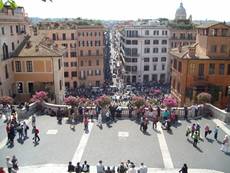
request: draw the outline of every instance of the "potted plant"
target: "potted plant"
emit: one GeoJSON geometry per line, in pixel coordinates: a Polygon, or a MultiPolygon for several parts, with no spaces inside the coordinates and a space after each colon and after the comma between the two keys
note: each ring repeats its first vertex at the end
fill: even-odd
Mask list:
{"type": "Polygon", "coordinates": [[[7,104],[12,105],[13,103],[13,98],[9,96],[3,96],[1,97],[0,98],[0,104],[7,105],[7,104]]]}

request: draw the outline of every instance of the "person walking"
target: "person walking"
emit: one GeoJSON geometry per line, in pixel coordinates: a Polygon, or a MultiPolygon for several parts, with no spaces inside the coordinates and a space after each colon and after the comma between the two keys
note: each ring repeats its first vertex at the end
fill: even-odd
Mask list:
{"type": "Polygon", "coordinates": [[[220,150],[226,153],[228,152],[229,144],[229,139],[228,135],[225,135],[224,139],[223,140],[223,144],[222,142],[221,149],[220,150]]]}
{"type": "Polygon", "coordinates": [[[12,173],[13,165],[12,161],[11,161],[9,156],[7,156],[6,159],[6,163],[8,171],[8,173],[12,173]]]}
{"type": "Polygon", "coordinates": [[[123,162],[121,162],[117,169],[117,173],[126,173],[127,169],[125,166],[123,162]]]}
{"type": "Polygon", "coordinates": [[[131,168],[128,169],[128,173],[137,173],[137,169],[136,171],[135,166],[133,162],[131,165],[131,168]]]}
{"type": "Polygon", "coordinates": [[[147,173],[148,169],[147,166],[143,165],[145,164],[143,163],[142,162],[139,168],[138,173],[147,173]]]}
{"type": "Polygon", "coordinates": [[[80,162],[77,162],[75,169],[75,173],[81,173],[82,168],[80,164],[80,162]]]}
{"type": "Polygon", "coordinates": [[[100,112],[98,115],[98,125],[101,129],[102,127],[102,116],[100,112]]]}
{"type": "Polygon", "coordinates": [[[29,126],[27,125],[25,121],[23,121],[23,135],[25,140],[28,136],[27,135],[27,131],[29,130],[29,126]]]}
{"type": "Polygon", "coordinates": [[[193,144],[194,147],[197,147],[198,140],[199,138],[198,131],[196,131],[193,136],[194,141],[193,144]]]}
{"type": "Polygon", "coordinates": [[[187,120],[188,120],[188,110],[187,106],[184,106],[184,119],[187,120]]]}
{"type": "Polygon", "coordinates": [[[19,140],[22,140],[23,138],[23,124],[19,124],[17,128],[16,128],[19,136],[19,140]]]}
{"type": "Polygon", "coordinates": [[[214,130],[214,139],[217,141],[218,136],[219,126],[216,126],[214,130]]]}
{"type": "Polygon", "coordinates": [[[36,117],[34,113],[32,116],[32,127],[36,126],[36,117]]]}
{"type": "Polygon", "coordinates": [[[87,131],[88,131],[88,125],[89,121],[87,115],[85,115],[83,120],[84,126],[84,130],[87,131]]]}
{"type": "Polygon", "coordinates": [[[18,164],[18,160],[15,155],[13,155],[12,160],[11,159],[13,169],[17,171],[19,169],[18,164]]]}
{"type": "Polygon", "coordinates": [[[191,136],[193,136],[196,129],[196,124],[194,122],[191,128],[191,136]]]}
{"type": "Polygon", "coordinates": [[[34,131],[34,135],[33,139],[35,144],[40,141],[40,138],[38,134],[39,134],[39,129],[35,127],[37,126],[34,126],[33,131],[34,131]]]}
{"type": "Polygon", "coordinates": [[[188,173],[188,168],[186,163],[185,162],[183,166],[179,171],[179,173],[188,173]]]}
{"type": "Polygon", "coordinates": [[[204,135],[206,139],[208,137],[206,136],[210,133],[209,126],[207,124],[205,127],[205,135],[204,135]]]}
{"type": "Polygon", "coordinates": [[[102,160],[100,160],[97,165],[96,167],[97,169],[97,173],[105,173],[105,168],[103,164],[102,165],[102,160]]]}

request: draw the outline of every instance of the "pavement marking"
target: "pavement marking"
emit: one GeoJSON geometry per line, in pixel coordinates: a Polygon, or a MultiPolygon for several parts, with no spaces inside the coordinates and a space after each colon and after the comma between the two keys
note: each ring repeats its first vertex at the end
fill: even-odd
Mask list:
{"type": "Polygon", "coordinates": [[[164,165],[165,168],[170,168],[168,169],[174,168],[174,167],[171,156],[170,155],[170,154],[165,138],[163,131],[163,128],[162,130],[161,125],[158,125],[157,128],[159,132],[158,134],[157,132],[157,135],[161,151],[164,165]]]}
{"type": "Polygon", "coordinates": [[[127,132],[119,131],[118,133],[118,137],[128,137],[129,136],[129,132],[127,132]]]}
{"type": "MultiPolygon", "coordinates": [[[[5,137],[0,143],[0,150],[6,145],[7,141],[7,137],[5,137]]],[[[22,121],[25,121],[27,125],[29,124],[31,120],[31,116],[29,117],[30,118],[22,121]]]]}
{"type": "Polygon", "coordinates": [[[51,129],[53,130],[49,130],[45,133],[48,135],[56,135],[58,131],[59,130],[51,129]]]}
{"type": "Polygon", "coordinates": [[[226,134],[230,136],[230,129],[226,127],[226,124],[220,120],[218,119],[212,119],[212,121],[222,129],[226,134]]]}
{"type": "Polygon", "coordinates": [[[82,136],[78,146],[76,150],[72,159],[72,163],[75,163],[80,162],[83,155],[83,153],[85,149],[87,143],[90,135],[91,134],[94,123],[92,123],[90,122],[88,126],[88,133],[86,133],[84,132],[82,136]]]}

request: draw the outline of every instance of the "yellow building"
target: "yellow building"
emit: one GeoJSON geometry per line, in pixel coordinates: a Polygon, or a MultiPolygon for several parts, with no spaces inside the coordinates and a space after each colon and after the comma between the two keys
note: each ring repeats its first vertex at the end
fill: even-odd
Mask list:
{"type": "Polygon", "coordinates": [[[171,92],[177,99],[180,105],[189,104],[196,102],[196,95],[201,92],[209,92],[212,96],[214,104],[222,108],[226,107],[228,100],[228,88],[230,85],[230,27],[224,23],[218,23],[213,25],[201,26],[197,27],[197,37],[196,44],[192,45],[193,46],[180,47],[171,50],[170,53],[172,59],[172,63],[171,70],[172,68],[171,79],[171,92]]]}
{"type": "Polygon", "coordinates": [[[26,40],[24,45],[22,47],[15,51],[14,59],[13,63],[13,67],[15,82],[16,100],[20,100],[20,101],[24,100],[28,100],[35,91],[44,90],[48,92],[49,96],[52,100],[54,99],[56,103],[62,103],[64,98],[64,74],[63,57],[64,51],[57,48],[48,38],[44,37],[31,37],[30,39],[26,40]]]}

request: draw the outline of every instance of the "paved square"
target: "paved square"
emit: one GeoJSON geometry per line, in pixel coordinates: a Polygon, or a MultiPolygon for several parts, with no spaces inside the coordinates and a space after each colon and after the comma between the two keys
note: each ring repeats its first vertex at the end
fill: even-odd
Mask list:
{"type": "Polygon", "coordinates": [[[56,135],[58,132],[58,130],[49,130],[45,133],[48,135],[56,135]]]}

